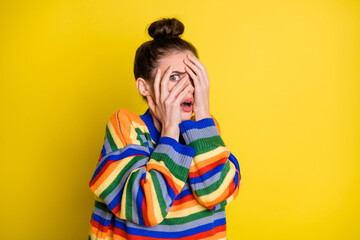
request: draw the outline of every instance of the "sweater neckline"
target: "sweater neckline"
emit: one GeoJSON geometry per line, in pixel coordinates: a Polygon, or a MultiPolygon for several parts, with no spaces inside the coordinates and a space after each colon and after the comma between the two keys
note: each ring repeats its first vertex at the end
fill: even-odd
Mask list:
{"type": "Polygon", "coordinates": [[[153,139],[154,142],[157,143],[160,136],[160,133],[156,128],[154,124],[152,116],[150,112],[149,107],[144,114],[140,115],[140,117],[144,122],[149,130],[150,135],[151,139],[153,139]]]}

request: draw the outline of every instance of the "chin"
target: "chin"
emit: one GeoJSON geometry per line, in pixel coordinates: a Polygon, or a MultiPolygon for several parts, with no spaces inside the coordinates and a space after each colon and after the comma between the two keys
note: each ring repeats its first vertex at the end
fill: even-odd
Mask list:
{"type": "Polygon", "coordinates": [[[181,119],[182,121],[189,120],[191,119],[193,112],[192,111],[190,112],[181,112],[181,119]]]}

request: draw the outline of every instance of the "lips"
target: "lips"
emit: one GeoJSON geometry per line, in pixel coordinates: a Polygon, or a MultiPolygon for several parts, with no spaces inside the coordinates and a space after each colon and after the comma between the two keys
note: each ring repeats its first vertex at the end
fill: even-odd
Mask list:
{"type": "Polygon", "coordinates": [[[184,99],[181,103],[181,105],[186,104],[184,105],[191,106],[193,104],[194,100],[193,98],[188,98],[184,99]]]}
{"type": "Polygon", "coordinates": [[[192,112],[193,105],[194,99],[192,98],[185,98],[187,99],[183,99],[182,103],[181,101],[180,108],[183,110],[181,111],[188,112],[192,112]]]}

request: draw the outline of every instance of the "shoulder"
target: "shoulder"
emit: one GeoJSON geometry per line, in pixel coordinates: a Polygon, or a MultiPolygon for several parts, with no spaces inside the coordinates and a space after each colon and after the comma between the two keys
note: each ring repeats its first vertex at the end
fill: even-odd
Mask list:
{"type": "Polygon", "coordinates": [[[146,124],[141,120],[140,116],[129,110],[123,108],[119,108],[111,115],[108,121],[107,126],[108,131],[112,134],[114,139],[115,138],[121,143],[121,147],[137,142],[137,133],[136,129],[140,129],[140,131],[146,131],[147,129],[146,124]]]}

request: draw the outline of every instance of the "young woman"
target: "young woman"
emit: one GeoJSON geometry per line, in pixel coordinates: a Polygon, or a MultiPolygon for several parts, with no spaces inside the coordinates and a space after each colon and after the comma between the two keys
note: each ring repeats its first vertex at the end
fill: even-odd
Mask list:
{"type": "Polygon", "coordinates": [[[149,107],[142,116],[125,109],[119,109],[110,118],[107,124],[104,144],[93,176],[89,184],[90,188],[95,193],[95,206],[91,217],[89,239],[226,239],[226,225],[225,206],[237,196],[241,178],[239,166],[237,160],[224,143],[221,137],[219,124],[209,110],[209,81],[206,69],[197,56],[197,52],[193,45],[179,37],[184,32],[184,25],[176,18],[168,19],[164,18],[151,24],[147,31],[153,40],[143,43],[136,51],[134,70],[137,88],[149,107]]]}

